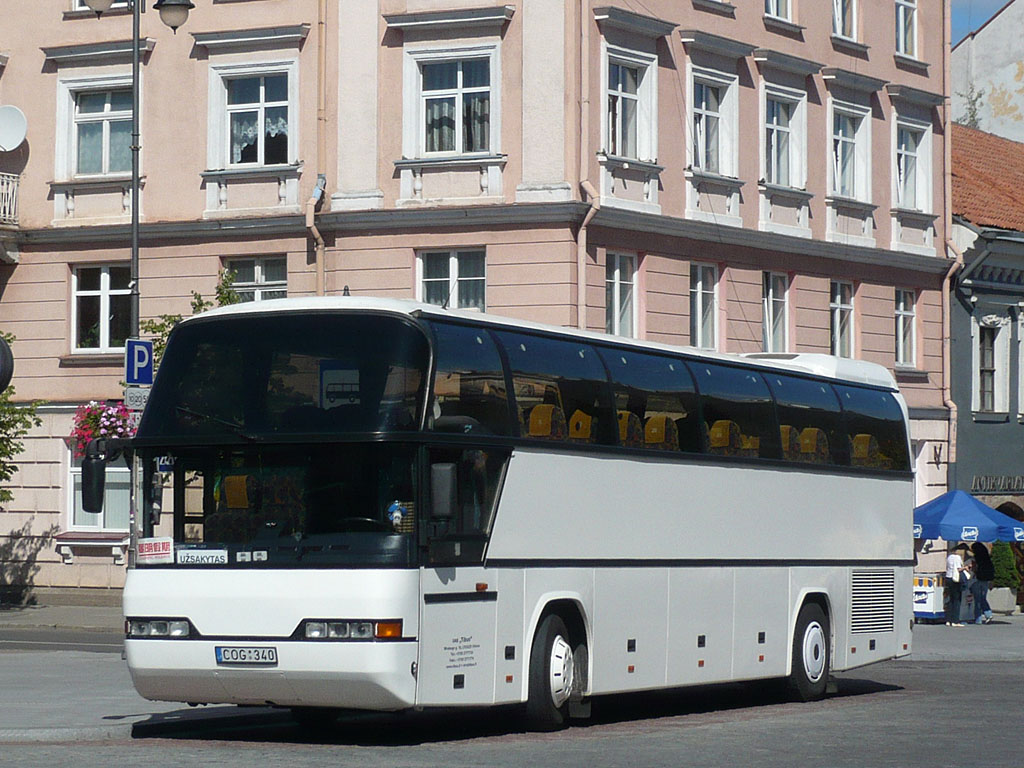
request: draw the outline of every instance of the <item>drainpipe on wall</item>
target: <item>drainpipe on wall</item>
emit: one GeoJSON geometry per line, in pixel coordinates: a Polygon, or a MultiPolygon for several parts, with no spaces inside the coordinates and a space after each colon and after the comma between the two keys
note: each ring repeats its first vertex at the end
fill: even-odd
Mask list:
{"type": "Polygon", "coordinates": [[[587,226],[600,207],[599,195],[588,177],[589,172],[588,151],[590,102],[589,95],[589,27],[587,13],[589,6],[588,0],[580,0],[579,6],[580,20],[580,129],[579,133],[580,141],[579,170],[577,176],[580,180],[580,187],[590,200],[591,206],[584,218],[577,235],[577,327],[583,330],[586,326],[586,269],[587,247],[587,226]]]}
{"type": "Polygon", "coordinates": [[[318,0],[318,11],[317,119],[316,125],[317,143],[317,182],[312,194],[305,207],[305,225],[315,243],[315,292],[317,296],[325,296],[325,242],[315,222],[316,208],[322,199],[326,186],[326,174],[319,171],[326,161],[326,24],[327,0],[318,0]]]}
{"type": "Polygon", "coordinates": [[[943,110],[944,146],[943,223],[946,249],[954,254],[954,261],[944,277],[942,287],[942,337],[942,391],[943,403],[949,411],[947,462],[947,491],[950,485],[949,468],[956,462],[957,407],[951,396],[951,342],[950,337],[951,317],[951,284],[954,274],[963,267],[963,255],[954,244],[952,236],[952,204],[951,129],[950,64],[951,22],[948,2],[942,2],[944,33],[943,56],[943,110]]]}
{"type": "Polygon", "coordinates": [[[322,198],[326,187],[326,175],[321,173],[317,178],[317,182],[311,197],[306,203],[305,212],[305,225],[315,243],[315,257],[316,277],[315,288],[317,297],[325,295],[325,242],[315,222],[315,213],[317,205],[322,198]]]}
{"type": "Polygon", "coordinates": [[[600,208],[600,199],[598,193],[589,180],[585,179],[581,183],[581,187],[589,197],[591,204],[580,227],[577,237],[577,275],[578,279],[577,292],[577,326],[581,329],[585,329],[586,325],[585,311],[587,240],[587,226],[591,220],[600,208]]]}

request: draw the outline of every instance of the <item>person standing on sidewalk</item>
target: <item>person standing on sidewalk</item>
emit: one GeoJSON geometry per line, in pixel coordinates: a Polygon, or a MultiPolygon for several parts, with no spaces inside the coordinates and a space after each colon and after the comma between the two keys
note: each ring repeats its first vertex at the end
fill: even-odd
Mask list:
{"type": "Polygon", "coordinates": [[[962,590],[962,584],[964,577],[964,563],[960,552],[967,549],[966,545],[960,543],[948,555],[946,561],[945,583],[944,587],[948,598],[945,604],[947,626],[960,627],[966,626],[960,621],[962,590]]]}
{"type": "Polygon", "coordinates": [[[975,562],[975,578],[970,586],[974,600],[974,624],[990,623],[993,617],[993,613],[987,599],[987,595],[991,582],[995,576],[993,563],[987,547],[979,542],[975,542],[971,548],[975,562]]]}

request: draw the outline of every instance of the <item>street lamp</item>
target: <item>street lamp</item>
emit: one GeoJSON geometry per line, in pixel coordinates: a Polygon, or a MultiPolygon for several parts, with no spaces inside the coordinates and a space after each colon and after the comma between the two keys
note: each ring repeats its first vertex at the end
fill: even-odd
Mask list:
{"type": "MultiPolygon", "coordinates": [[[[140,13],[145,11],[144,0],[129,0],[133,15],[132,48],[132,129],[130,150],[132,155],[131,188],[131,250],[130,273],[130,333],[132,338],[138,338],[140,334],[139,278],[139,198],[140,176],[139,168],[140,136],[139,126],[140,102],[139,85],[140,63],[140,13]]],[[[186,21],[190,9],[195,7],[190,0],[157,0],[153,8],[159,11],[161,20],[174,31],[186,21]]],[[[112,7],[114,0],[84,0],[86,6],[100,16],[112,7]]]]}

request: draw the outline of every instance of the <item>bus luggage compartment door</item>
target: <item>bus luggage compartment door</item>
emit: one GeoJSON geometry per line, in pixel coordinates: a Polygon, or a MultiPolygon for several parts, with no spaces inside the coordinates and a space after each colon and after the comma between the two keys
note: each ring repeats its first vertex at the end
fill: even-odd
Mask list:
{"type": "Polygon", "coordinates": [[[497,598],[493,573],[489,575],[482,567],[425,568],[422,572],[419,644],[419,659],[417,673],[417,706],[490,704],[494,700],[495,636],[497,598]]]}

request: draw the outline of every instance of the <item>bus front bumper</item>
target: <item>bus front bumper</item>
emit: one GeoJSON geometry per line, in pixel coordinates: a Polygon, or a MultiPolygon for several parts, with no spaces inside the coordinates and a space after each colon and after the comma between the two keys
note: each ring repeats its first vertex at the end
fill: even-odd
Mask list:
{"type": "Polygon", "coordinates": [[[409,708],[415,703],[417,643],[413,640],[393,642],[207,641],[154,639],[125,639],[128,666],[136,690],[146,699],[195,703],[226,703],[258,705],[334,707],[391,711],[409,708]],[[218,663],[217,647],[274,648],[277,661],[256,664],[218,663]]]}

